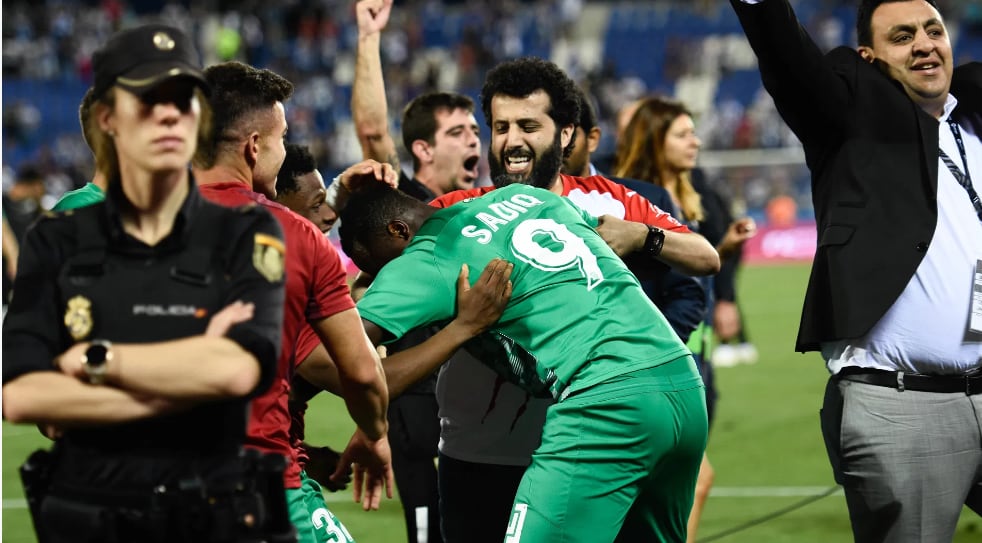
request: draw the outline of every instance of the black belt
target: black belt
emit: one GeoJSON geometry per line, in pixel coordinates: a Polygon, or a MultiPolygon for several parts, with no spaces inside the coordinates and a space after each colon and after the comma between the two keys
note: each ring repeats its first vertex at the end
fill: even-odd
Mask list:
{"type": "Polygon", "coordinates": [[[932,375],[914,374],[897,371],[888,371],[868,368],[848,367],[842,369],[837,376],[842,379],[901,390],[907,390],[940,393],[963,393],[967,395],[973,395],[982,393],[982,369],[977,369],[968,374],[960,375],[932,375]]]}

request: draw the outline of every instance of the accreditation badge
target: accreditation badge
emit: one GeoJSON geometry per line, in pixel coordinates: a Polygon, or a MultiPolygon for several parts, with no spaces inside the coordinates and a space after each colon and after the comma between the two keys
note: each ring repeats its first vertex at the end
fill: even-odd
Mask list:
{"type": "Polygon", "coordinates": [[[68,300],[67,307],[64,318],[64,323],[73,339],[77,341],[81,341],[88,337],[92,330],[93,322],[91,311],[91,301],[82,296],[78,295],[68,300]]]}
{"type": "Polygon", "coordinates": [[[969,326],[970,331],[982,334],[982,259],[977,261],[974,277],[971,311],[969,326]]]}
{"type": "Polygon", "coordinates": [[[261,233],[256,233],[254,238],[253,265],[260,274],[270,282],[278,282],[283,279],[285,266],[285,247],[282,241],[270,235],[261,233]]]}

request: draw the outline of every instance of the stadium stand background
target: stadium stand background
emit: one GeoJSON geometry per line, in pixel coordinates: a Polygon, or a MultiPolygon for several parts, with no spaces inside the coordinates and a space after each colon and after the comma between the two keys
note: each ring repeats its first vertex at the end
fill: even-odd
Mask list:
{"type": "MultiPolygon", "coordinates": [[[[391,113],[398,113],[407,99],[430,89],[457,89],[476,98],[486,70],[500,60],[525,55],[546,56],[561,65],[594,96],[605,136],[598,155],[612,155],[615,112],[625,103],[652,91],[680,98],[694,109],[705,148],[699,162],[709,177],[733,197],[735,210],[765,220],[765,205],[776,197],[790,197],[797,205],[797,218],[811,218],[808,177],[798,145],[762,89],[752,53],[728,4],[721,0],[614,2],[574,0],[482,1],[398,0],[381,46],[391,113]]],[[[4,191],[12,184],[17,168],[28,162],[44,170],[49,204],[66,190],[80,186],[91,177],[92,160],[78,133],[77,106],[91,79],[90,55],[116,29],[149,20],[162,20],[192,32],[207,64],[236,59],[279,72],[296,83],[296,94],[288,104],[289,140],[311,144],[327,179],[361,157],[351,122],[349,104],[357,33],[351,0],[287,1],[44,0],[3,2],[2,11],[2,151],[4,191]]],[[[823,48],[854,42],[854,1],[804,0],[793,2],[800,19],[823,48]]],[[[982,3],[978,0],[939,0],[948,20],[958,62],[982,58],[982,3]]],[[[485,144],[489,136],[480,118],[485,144]]]]}

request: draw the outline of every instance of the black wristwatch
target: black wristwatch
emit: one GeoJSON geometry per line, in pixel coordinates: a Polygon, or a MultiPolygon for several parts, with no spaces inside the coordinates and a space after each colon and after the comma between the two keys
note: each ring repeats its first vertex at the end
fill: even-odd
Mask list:
{"type": "Polygon", "coordinates": [[[646,225],[648,229],[648,233],[646,237],[642,251],[652,258],[657,257],[661,252],[663,248],[665,237],[664,231],[656,227],[650,225],[646,225]]]}
{"type": "Polygon", "coordinates": [[[104,383],[108,367],[108,363],[113,357],[112,345],[109,341],[103,340],[93,340],[85,351],[82,357],[82,367],[88,378],[89,383],[95,385],[100,385],[104,383]]]}

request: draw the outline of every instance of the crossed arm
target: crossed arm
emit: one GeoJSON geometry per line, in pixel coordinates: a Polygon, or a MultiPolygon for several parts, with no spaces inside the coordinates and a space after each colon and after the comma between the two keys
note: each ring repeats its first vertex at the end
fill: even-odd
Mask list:
{"type": "Polygon", "coordinates": [[[235,302],[214,315],[206,334],[183,339],[147,344],[114,344],[112,359],[107,360],[106,386],[94,386],[86,382],[81,360],[89,342],[78,342],[55,359],[55,371],[37,371],[24,374],[3,385],[3,413],[9,422],[54,425],[61,428],[109,424],[138,420],[188,408],[201,402],[227,397],[245,396],[254,389],[260,378],[259,364],[253,355],[234,342],[224,337],[230,327],[252,318],[254,305],[235,302]],[[199,363],[205,357],[209,364],[199,363]]]}

